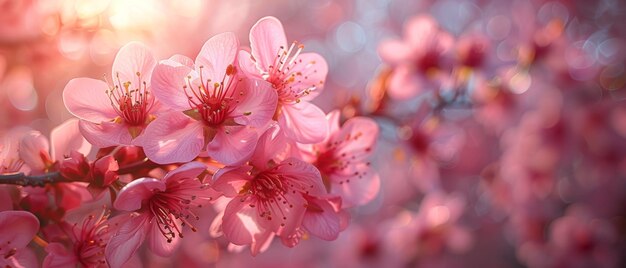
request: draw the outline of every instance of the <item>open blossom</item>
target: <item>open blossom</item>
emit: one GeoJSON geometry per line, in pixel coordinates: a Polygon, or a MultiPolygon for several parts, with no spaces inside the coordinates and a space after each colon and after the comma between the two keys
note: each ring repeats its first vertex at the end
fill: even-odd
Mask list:
{"type": "Polygon", "coordinates": [[[145,128],[156,116],[160,111],[160,106],[151,93],[150,80],[156,60],[147,47],[139,43],[132,42],[122,47],[116,56],[112,68],[112,84],[99,80],[88,78],[80,78],[72,79],[66,86],[63,92],[63,97],[66,108],[74,115],[80,119],[80,128],[81,132],[89,142],[98,147],[107,147],[117,145],[136,145],[136,138],[142,134],[145,128]]]}
{"type": "Polygon", "coordinates": [[[339,122],[340,112],[336,110],[327,115],[330,132],[329,137],[322,142],[311,146],[304,146],[310,160],[320,171],[325,184],[330,193],[342,197],[344,207],[350,207],[367,203],[376,196],[380,188],[380,180],[378,174],[372,170],[368,160],[374,148],[378,134],[378,126],[374,121],[368,118],[360,117],[351,118],[340,128],[339,122]]]}
{"type": "Polygon", "coordinates": [[[288,46],[282,23],[274,17],[265,17],[257,22],[250,31],[251,52],[240,51],[240,64],[246,75],[269,81],[278,94],[278,106],[273,118],[278,121],[281,127],[289,138],[301,143],[316,143],[322,141],[328,133],[323,111],[316,106],[308,102],[316,96],[323,87],[328,70],[327,62],[317,53],[301,53],[304,46],[296,42],[288,46]]]}
{"type": "Polygon", "coordinates": [[[75,223],[63,222],[60,226],[70,240],[69,243],[70,247],[66,248],[64,244],[60,242],[52,242],[44,249],[49,253],[44,260],[43,267],[49,268],[60,267],[74,267],[79,265],[83,267],[107,267],[104,253],[106,245],[109,240],[111,234],[110,230],[111,226],[108,220],[109,212],[103,208],[99,214],[89,214],[80,221],[75,223]]]}
{"type": "Polygon", "coordinates": [[[453,47],[453,37],[448,33],[440,29],[438,24],[435,19],[429,16],[419,16],[410,20],[405,27],[404,36],[404,40],[389,40],[382,43],[379,48],[379,54],[384,61],[390,64],[395,68],[389,80],[389,93],[393,98],[402,99],[412,98],[426,89],[435,87],[441,83],[442,77],[445,77],[441,71],[445,66],[448,55],[453,47]]]}
{"type": "Polygon", "coordinates": [[[0,267],[34,267],[38,266],[36,258],[26,247],[39,230],[39,221],[34,215],[29,212],[23,211],[2,211],[0,214],[0,267]]]}
{"type": "Polygon", "coordinates": [[[191,162],[169,172],[163,179],[147,178],[141,178],[133,181],[125,186],[120,192],[113,206],[118,210],[128,212],[112,219],[120,223],[108,244],[105,251],[107,262],[112,267],[119,267],[131,258],[142,243],[146,240],[151,251],[161,256],[168,256],[173,252],[183,235],[183,226],[189,226],[193,231],[197,231],[190,221],[198,218],[192,209],[200,207],[208,200],[213,199],[212,192],[198,179],[206,170],[206,166],[198,162],[191,162]]]}
{"type": "MultiPolygon", "coordinates": [[[[273,140],[276,128],[271,128],[261,136],[256,150],[247,165],[237,166],[230,166],[220,169],[214,176],[213,188],[232,199],[225,208],[222,221],[222,231],[231,243],[238,245],[249,245],[256,241],[262,241],[264,237],[276,235],[286,238],[294,235],[303,224],[303,219],[307,210],[313,204],[307,200],[308,196],[317,197],[322,197],[326,194],[319,171],[312,165],[298,159],[291,157],[281,161],[274,158],[281,149],[276,146],[282,144],[273,140]]],[[[326,206],[317,206],[320,210],[324,210],[326,206]]],[[[253,250],[253,254],[259,253],[253,250]]]]}
{"type": "Polygon", "coordinates": [[[190,161],[204,151],[210,157],[226,164],[232,164],[242,161],[252,153],[258,138],[257,131],[253,129],[265,126],[271,119],[275,109],[277,100],[276,93],[271,90],[271,86],[266,81],[249,79],[241,76],[237,66],[237,52],[239,48],[239,43],[234,33],[224,33],[213,37],[206,42],[195,60],[195,66],[191,59],[178,55],[159,63],[155,69],[152,79],[155,96],[163,103],[175,111],[156,119],[146,130],[143,145],[147,156],[153,161],[159,163],[166,163],[190,161]]]}

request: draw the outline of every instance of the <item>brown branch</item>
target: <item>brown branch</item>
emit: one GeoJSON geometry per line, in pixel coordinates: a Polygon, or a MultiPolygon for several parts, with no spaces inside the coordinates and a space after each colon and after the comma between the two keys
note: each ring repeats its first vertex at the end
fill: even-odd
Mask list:
{"type": "Polygon", "coordinates": [[[52,172],[40,175],[25,175],[24,173],[20,172],[21,173],[3,174],[0,175],[0,184],[7,184],[25,186],[43,187],[47,184],[57,183],[62,182],[70,182],[62,176],[61,176],[59,172],[52,172]]]}

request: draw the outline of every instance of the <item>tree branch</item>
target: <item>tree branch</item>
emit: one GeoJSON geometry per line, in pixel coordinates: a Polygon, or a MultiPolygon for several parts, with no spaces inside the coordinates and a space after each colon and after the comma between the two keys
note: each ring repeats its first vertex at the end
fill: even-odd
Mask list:
{"type": "Polygon", "coordinates": [[[24,186],[44,187],[47,184],[62,182],[68,182],[65,178],[61,176],[59,172],[52,172],[41,175],[26,175],[21,172],[20,173],[4,174],[0,174],[0,184],[8,184],[24,186]]]}

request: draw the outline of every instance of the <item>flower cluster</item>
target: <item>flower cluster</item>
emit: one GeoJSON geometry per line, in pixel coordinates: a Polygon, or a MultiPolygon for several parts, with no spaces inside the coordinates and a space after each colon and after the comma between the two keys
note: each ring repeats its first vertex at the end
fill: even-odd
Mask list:
{"type": "Polygon", "coordinates": [[[183,239],[196,232],[210,232],[216,237],[223,236],[232,248],[249,247],[253,256],[264,251],[276,236],[288,247],[296,246],[302,239],[314,236],[324,240],[335,240],[347,226],[350,218],[347,209],[368,203],[377,195],[380,185],[378,174],[370,167],[369,159],[376,145],[378,126],[373,120],[363,117],[353,117],[341,124],[340,112],[336,111],[326,114],[310,101],[323,89],[328,69],[325,59],[316,53],[305,53],[303,45],[297,42],[288,43],[281,22],[273,17],[264,17],[250,29],[250,49],[242,47],[234,33],[218,34],[207,40],[194,60],[179,54],[158,61],[147,47],[135,41],[120,49],[113,63],[111,75],[103,81],[90,78],[77,78],[68,82],[63,92],[63,100],[69,112],[78,118],[69,120],[52,131],[49,140],[39,132],[31,130],[6,136],[1,147],[0,172],[5,180],[18,186],[1,186],[4,210],[1,220],[7,241],[18,241],[7,247],[0,246],[6,264],[29,265],[34,259],[23,259],[22,249],[35,235],[35,242],[46,248],[44,267],[99,266],[121,267],[137,263],[137,253],[143,246],[158,256],[173,256],[183,239]],[[38,220],[26,230],[16,235],[10,222],[38,220]],[[203,223],[200,217],[216,212],[211,226],[203,223]],[[90,153],[93,146],[98,152],[90,153]]]}

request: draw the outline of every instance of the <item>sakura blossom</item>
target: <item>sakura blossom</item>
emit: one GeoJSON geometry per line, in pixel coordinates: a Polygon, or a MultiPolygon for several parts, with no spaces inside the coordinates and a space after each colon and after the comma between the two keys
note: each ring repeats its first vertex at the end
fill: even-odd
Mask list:
{"type": "Polygon", "coordinates": [[[544,0],[482,1],[341,0],[200,1],[118,0],[98,1],[0,1],[0,255],[0,267],[552,267],[626,267],[624,225],[626,197],[626,86],[624,12],[626,4],[619,1],[544,0]]]}

